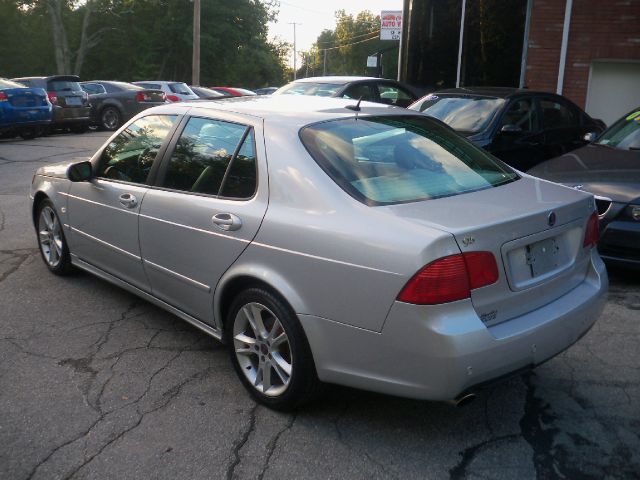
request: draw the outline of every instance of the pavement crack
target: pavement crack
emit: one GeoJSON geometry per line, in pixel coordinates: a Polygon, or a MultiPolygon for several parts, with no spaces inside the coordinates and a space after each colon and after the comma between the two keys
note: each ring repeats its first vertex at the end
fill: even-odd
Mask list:
{"type": "MultiPolygon", "coordinates": [[[[10,275],[17,271],[28,258],[33,255],[39,251],[36,249],[18,249],[14,250],[0,250],[0,254],[6,255],[9,257],[0,263],[9,263],[10,260],[12,264],[5,272],[0,273],[0,283],[7,279],[10,275]]],[[[3,223],[4,226],[4,220],[3,223]]]]}
{"type": "MultiPolygon", "coordinates": [[[[492,438],[467,448],[459,453],[461,457],[459,463],[449,470],[451,480],[466,479],[470,474],[477,475],[477,472],[466,471],[478,454],[482,452],[487,447],[495,443],[504,441],[517,440],[521,436],[516,434],[511,434],[492,438]]],[[[545,478],[554,478],[552,477],[542,477],[545,478]]]]}
{"type": "Polygon", "coordinates": [[[264,477],[270,465],[271,458],[277,447],[278,442],[280,438],[283,434],[291,429],[297,418],[297,413],[290,417],[289,421],[285,427],[276,434],[268,444],[267,447],[268,451],[261,471],[258,477],[258,480],[263,480],[264,477]]]}
{"type": "Polygon", "coordinates": [[[256,422],[256,411],[258,407],[257,403],[250,409],[249,416],[249,424],[247,429],[242,434],[240,438],[234,442],[231,454],[234,458],[227,468],[226,475],[226,480],[232,480],[234,477],[236,467],[240,464],[241,459],[239,453],[242,448],[247,442],[251,433],[255,430],[256,422]]]}

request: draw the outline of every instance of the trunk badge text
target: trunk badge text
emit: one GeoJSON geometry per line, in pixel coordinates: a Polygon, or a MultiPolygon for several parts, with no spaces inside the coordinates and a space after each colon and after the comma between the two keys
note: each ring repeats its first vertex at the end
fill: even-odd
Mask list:
{"type": "Polygon", "coordinates": [[[475,238],[469,234],[462,239],[462,243],[463,243],[465,247],[467,247],[474,243],[475,243],[475,238]]]}

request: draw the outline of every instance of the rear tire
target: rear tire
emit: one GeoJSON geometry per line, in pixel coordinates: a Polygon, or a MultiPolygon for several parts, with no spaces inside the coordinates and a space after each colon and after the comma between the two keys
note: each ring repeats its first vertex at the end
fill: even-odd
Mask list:
{"type": "Polygon", "coordinates": [[[319,393],[322,385],[317,376],[312,354],[303,330],[296,316],[288,305],[276,295],[262,288],[253,287],[243,291],[235,298],[228,312],[225,327],[225,337],[232,363],[241,382],[257,402],[273,409],[285,411],[293,410],[313,400],[319,393]]]}
{"type": "Polygon", "coordinates": [[[100,126],[104,129],[109,131],[113,131],[120,127],[122,120],[122,116],[120,112],[117,108],[109,106],[104,108],[101,113],[100,118],[100,126]]]}
{"type": "Polygon", "coordinates": [[[60,220],[53,204],[48,198],[39,203],[36,213],[35,221],[37,234],[38,244],[42,259],[49,270],[56,275],[69,275],[73,270],[71,263],[70,255],[67,243],[60,220]]]}

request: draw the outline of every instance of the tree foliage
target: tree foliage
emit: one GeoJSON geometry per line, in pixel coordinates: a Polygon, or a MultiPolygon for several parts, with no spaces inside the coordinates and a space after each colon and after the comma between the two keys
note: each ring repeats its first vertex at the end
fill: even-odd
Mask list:
{"type": "Polygon", "coordinates": [[[297,76],[307,76],[320,75],[324,72],[328,75],[377,75],[389,78],[395,78],[397,70],[398,41],[383,41],[379,39],[380,18],[369,11],[363,11],[355,15],[347,14],[343,9],[335,12],[336,26],[334,30],[325,30],[321,33],[310,51],[303,53],[303,64],[299,71],[297,76]],[[382,52],[382,70],[367,67],[367,57],[382,52]],[[325,67],[325,50],[326,52],[326,70],[325,67]]]}
{"type": "MultiPolygon", "coordinates": [[[[59,73],[76,73],[87,79],[116,79],[130,81],[149,79],[162,79],[191,82],[193,3],[182,0],[0,0],[0,13],[4,26],[0,33],[0,76],[10,77],[59,73]]],[[[277,2],[254,0],[201,0],[201,85],[235,85],[255,87],[284,83],[285,79],[285,62],[289,45],[269,42],[267,38],[267,22],[276,16],[277,2]]]]}

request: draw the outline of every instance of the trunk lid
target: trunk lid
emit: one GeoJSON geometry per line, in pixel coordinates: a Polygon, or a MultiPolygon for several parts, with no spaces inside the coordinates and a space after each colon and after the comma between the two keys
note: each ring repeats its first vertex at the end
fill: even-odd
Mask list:
{"type": "Polygon", "coordinates": [[[462,252],[487,251],[492,252],[498,265],[499,277],[497,283],[471,291],[471,300],[480,318],[488,325],[493,325],[528,312],[553,301],[578,285],[586,275],[590,257],[589,249],[583,247],[584,232],[588,218],[595,209],[592,195],[525,175],[521,179],[495,188],[434,200],[383,207],[408,220],[452,233],[462,252]]]}
{"type": "Polygon", "coordinates": [[[47,107],[48,103],[46,94],[44,90],[39,88],[14,88],[10,89],[4,89],[3,91],[7,96],[9,103],[16,108],[28,108],[47,107]]]}

